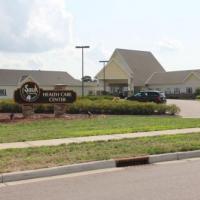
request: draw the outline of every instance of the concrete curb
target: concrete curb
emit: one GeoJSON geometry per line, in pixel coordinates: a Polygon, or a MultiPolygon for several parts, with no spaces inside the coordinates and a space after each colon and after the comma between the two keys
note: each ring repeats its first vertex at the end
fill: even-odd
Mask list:
{"type": "Polygon", "coordinates": [[[149,156],[149,164],[151,164],[159,162],[164,162],[169,161],[178,160],[178,156],[177,153],[167,153],[169,154],[154,155],[149,156]]]}
{"type": "Polygon", "coordinates": [[[2,174],[2,183],[23,180],[38,178],[54,176],[68,174],[86,171],[96,170],[99,169],[114,168],[115,166],[115,161],[113,160],[109,160],[107,161],[100,161],[87,163],[71,165],[64,166],[51,168],[35,170],[26,171],[10,173],[6,173],[2,174]]]}
{"type": "Polygon", "coordinates": [[[32,179],[37,178],[48,177],[52,176],[63,175],[80,172],[102,169],[121,167],[135,166],[137,165],[152,164],[160,162],[179,160],[191,158],[195,158],[200,157],[200,150],[195,151],[181,152],[180,152],[157,155],[154,155],[142,157],[126,158],[113,160],[101,161],[92,162],[65,166],[51,168],[35,170],[18,172],[10,173],[6,173],[0,174],[0,183],[3,183],[16,181],[32,179]]]}

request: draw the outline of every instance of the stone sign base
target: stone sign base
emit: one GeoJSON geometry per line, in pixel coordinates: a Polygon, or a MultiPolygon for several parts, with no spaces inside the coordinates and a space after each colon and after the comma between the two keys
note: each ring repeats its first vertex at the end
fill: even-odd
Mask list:
{"type": "MultiPolygon", "coordinates": [[[[65,115],[66,113],[66,104],[54,104],[54,113],[55,117],[61,117],[65,115]]],[[[54,89],[60,91],[64,91],[66,89],[66,85],[60,84],[61,85],[56,85],[54,89]]]]}
{"type": "Polygon", "coordinates": [[[54,113],[55,117],[61,117],[65,115],[66,111],[66,104],[54,104],[54,113]]]}
{"type": "Polygon", "coordinates": [[[28,118],[33,116],[34,114],[34,106],[32,105],[22,105],[22,113],[25,118],[28,118]]]}

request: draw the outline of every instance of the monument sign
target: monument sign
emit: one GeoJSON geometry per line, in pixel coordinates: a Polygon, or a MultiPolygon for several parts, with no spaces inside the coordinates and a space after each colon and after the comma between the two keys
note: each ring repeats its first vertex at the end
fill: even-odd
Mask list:
{"type": "Polygon", "coordinates": [[[66,109],[65,110],[66,104],[67,104],[75,102],[77,96],[75,92],[70,90],[65,90],[65,86],[61,85],[56,85],[54,90],[44,90],[38,86],[38,84],[33,81],[29,81],[27,82],[26,82],[19,88],[14,92],[14,99],[16,103],[21,104],[22,104],[22,108],[24,116],[31,116],[34,112],[33,108],[35,103],[36,104],[54,104],[54,111],[55,115],[59,116],[64,114],[66,109]]]}

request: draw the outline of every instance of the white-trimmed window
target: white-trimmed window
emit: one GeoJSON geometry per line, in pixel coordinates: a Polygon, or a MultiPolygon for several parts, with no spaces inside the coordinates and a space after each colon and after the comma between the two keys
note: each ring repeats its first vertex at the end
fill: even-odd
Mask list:
{"type": "Polygon", "coordinates": [[[7,96],[6,89],[0,89],[0,96],[7,96]]]}
{"type": "Polygon", "coordinates": [[[193,90],[192,87],[187,87],[186,89],[186,93],[189,94],[193,94],[193,90]]]}
{"type": "Polygon", "coordinates": [[[169,88],[168,87],[165,91],[166,94],[171,94],[171,89],[169,88]]]}
{"type": "Polygon", "coordinates": [[[174,88],[174,94],[180,94],[180,88],[174,88]]]}

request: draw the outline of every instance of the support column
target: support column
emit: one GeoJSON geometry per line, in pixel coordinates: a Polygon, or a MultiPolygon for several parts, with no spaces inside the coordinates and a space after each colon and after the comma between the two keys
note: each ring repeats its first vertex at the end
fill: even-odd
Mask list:
{"type": "Polygon", "coordinates": [[[33,104],[29,104],[31,105],[22,105],[22,113],[25,119],[26,118],[31,118],[34,114],[34,108],[33,104]]]}
{"type": "MultiPolygon", "coordinates": [[[[67,106],[66,104],[54,104],[54,113],[55,117],[62,117],[66,114],[66,110],[67,106]]],[[[53,88],[57,91],[65,91],[67,86],[65,85],[59,84],[61,85],[57,85],[53,88]]]]}
{"type": "Polygon", "coordinates": [[[134,93],[133,79],[131,78],[129,78],[128,81],[128,95],[132,95],[130,94],[134,93]]]}

